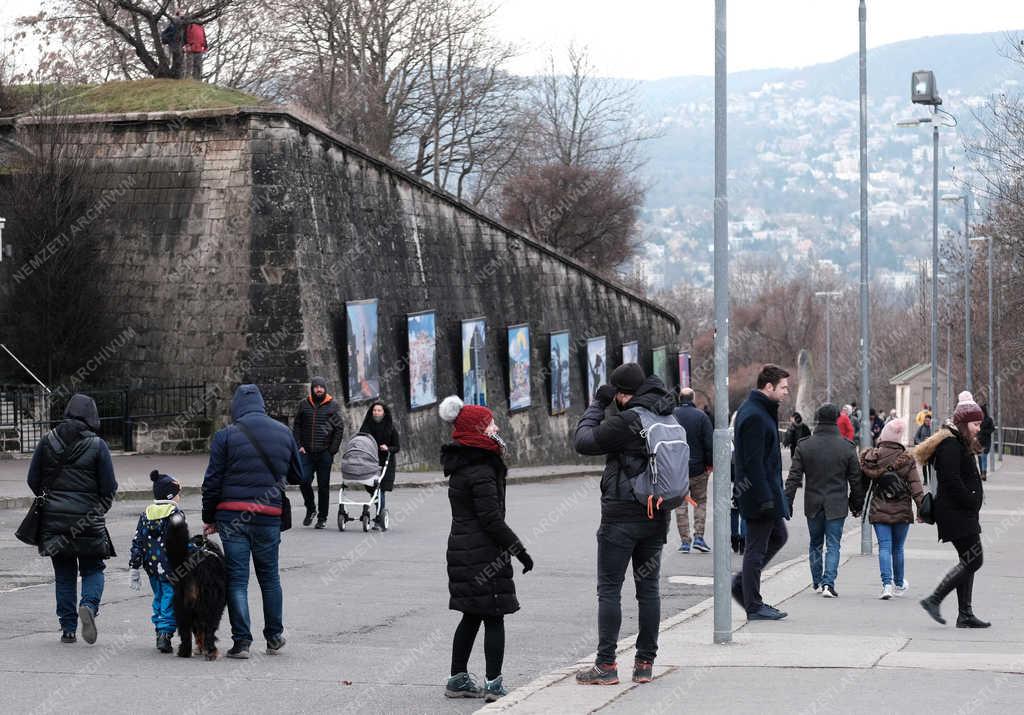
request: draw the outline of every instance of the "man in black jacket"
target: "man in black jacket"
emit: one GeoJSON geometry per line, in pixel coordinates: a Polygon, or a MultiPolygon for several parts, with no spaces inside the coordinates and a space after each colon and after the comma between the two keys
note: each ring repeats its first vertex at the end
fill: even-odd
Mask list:
{"type": "Polygon", "coordinates": [[[598,532],[598,632],[599,644],[595,665],[576,674],[579,684],[618,684],[616,650],[621,622],[621,590],[627,566],[632,560],[639,612],[639,631],[633,675],[633,682],[650,682],[656,653],[660,616],[659,574],[662,549],[667,537],[669,513],[656,509],[654,519],[648,518],[647,510],[634,495],[630,480],[644,471],[647,465],[646,446],[639,414],[629,408],[641,406],[659,415],[671,415],[675,400],[657,376],[645,378],[642,368],[635,363],[627,363],[612,371],[609,385],[602,385],[577,425],[574,440],[575,451],[584,455],[607,455],[601,482],[601,522],[598,532]],[[614,400],[620,411],[606,419],[606,410],[614,400]]]}
{"type": "Polygon", "coordinates": [[[851,506],[856,517],[862,507],[864,498],[861,488],[859,460],[855,449],[839,433],[837,423],[839,408],[834,404],[826,403],[817,410],[815,428],[812,436],[800,441],[794,453],[789,475],[785,484],[785,493],[791,513],[796,493],[806,477],[804,509],[810,538],[809,561],[814,590],[829,598],[839,597],[835,587],[840,558],[840,546],[845,519],[851,506]],[[823,565],[822,548],[827,540],[827,549],[823,565]]]}
{"type": "MultiPolygon", "coordinates": [[[[689,468],[689,496],[694,502],[694,520],[692,549],[706,554],[711,550],[703,538],[706,522],[707,488],[713,462],[713,429],[711,421],[706,414],[694,405],[694,390],[684,387],[680,392],[681,404],[672,413],[685,431],[690,451],[689,468]]],[[[691,547],[689,518],[689,504],[685,501],[676,511],[676,520],[681,542],[678,552],[690,553],[691,547]]]]}
{"type": "Polygon", "coordinates": [[[732,596],[746,609],[748,620],[779,620],[788,615],[763,602],[760,591],[761,571],[786,543],[788,535],[785,522],[790,516],[782,485],[782,464],[778,425],[779,402],[789,395],[788,372],[775,365],[768,364],[763,367],[757,378],[757,385],[737,411],[734,432],[735,493],[740,512],[746,521],[746,541],[742,571],[733,577],[732,596]]]}
{"type": "Polygon", "coordinates": [[[302,524],[308,526],[312,523],[313,515],[317,516],[316,529],[324,529],[330,509],[330,473],[333,460],[339,449],[343,438],[343,426],[337,403],[327,391],[324,377],[315,376],[311,381],[310,394],[300,405],[293,422],[293,434],[300,448],[303,470],[308,480],[300,486],[307,512],[302,524]],[[317,480],[317,500],[314,501],[312,482],[314,472],[317,480]]]}

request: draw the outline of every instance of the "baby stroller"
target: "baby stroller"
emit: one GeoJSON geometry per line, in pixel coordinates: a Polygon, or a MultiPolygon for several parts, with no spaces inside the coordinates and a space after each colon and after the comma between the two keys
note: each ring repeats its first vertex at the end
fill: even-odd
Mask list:
{"type": "Polygon", "coordinates": [[[339,494],[337,523],[340,531],[344,531],[346,523],[358,520],[362,522],[363,532],[369,531],[371,523],[371,508],[374,513],[373,518],[383,532],[389,528],[388,511],[379,509],[381,484],[388,467],[387,461],[382,467],[379,463],[377,442],[372,436],[365,434],[357,434],[348,442],[341,459],[342,484],[339,494]],[[345,499],[346,490],[358,489],[363,492],[365,486],[374,489],[368,502],[345,499]],[[359,516],[350,516],[346,507],[350,507],[359,516]]]}

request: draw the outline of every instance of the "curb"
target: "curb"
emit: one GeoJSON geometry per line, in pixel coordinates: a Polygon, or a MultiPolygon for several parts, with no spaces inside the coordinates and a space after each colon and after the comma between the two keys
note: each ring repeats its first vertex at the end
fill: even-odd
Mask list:
{"type": "MultiPolygon", "coordinates": [[[[509,476],[506,481],[510,484],[525,484],[558,481],[565,479],[583,478],[601,476],[604,467],[592,468],[582,468],[577,471],[521,476],[509,476]]],[[[412,481],[396,481],[394,489],[422,489],[446,485],[448,479],[440,478],[426,480],[412,481]]],[[[0,497],[0,509],[20,509],[29,507],[34,500],[34,496],[0,497]]],[[[148,500],[152,498],[152,490],[127,490],[116,494],[115,501],[148,500]]],[[[184,485],[179,492],[184,495],[196,495],[201,494],[201,486],[193,485],[184,485]]],[[[293,492],[298,491],[298,486],[290,485],[288,491],[293,492]]]]}

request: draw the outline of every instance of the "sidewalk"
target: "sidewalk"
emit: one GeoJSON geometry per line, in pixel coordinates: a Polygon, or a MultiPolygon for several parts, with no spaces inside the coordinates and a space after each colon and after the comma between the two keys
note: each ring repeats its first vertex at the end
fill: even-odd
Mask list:
{"type": "MultiPolygon", "coordinates": [[[[149,475],[153,468],[172,475],[182,484],[182,493],[187,494],[199,493],[209,458],[208,454],[164,455],[155,454],[132,454],[113,456],[114,467],[119,486],[118,499],[152,499],[152,486],[149,475]]],[[[0,509],[25,508],[31,503],[32,497],[25,482],[30,459],[0,460],[0,509]]],[[[510,467],[507,480],[511,483],[526,483],[584,476],[599,476],[604,466],[600,464],[564,464],[533,467],[510,467]]],[[[395,488],[423,488],[447,483],[441,471],[420,471],[416,472],[399,472],[396,477],[395,488]]],[[[335,459],[332,470],[332,482],[341,483],[339,459],[335,459]]]]}
{"type": "MultiPolygon", "coordinates": [[[[1019,613],[1024,594],[1020,555],[1024,547],[1024,458],[1006,458],[1003,470],[989,477],[982,514],[984,563],[975,580],[974,605],[978,615],[994,624],[985,630],[956,629],[956,593],[944,600],[945,627],[931,620],[917,604],[957,560],[953,546],[936,542],[935,526],[913,525],[906,547],[906,577],[911,586],[908,596],[881,602],[877,554],[860,556],[860,523],[848,518],[837,588],[840,599],[826,599],[812,592],[805,556],[766,570],[764,598],[790,614],[783,622],[746,622],[741,609],[733,604],[733,644],[714,645],[712,598],[662,623],[654,682],[641,686],[630,682],[635,634],[620,641],[618,686],[576,686],[572,676],[576,669],[592,663],[589,659],[548,674],[477,712],[669,713],[691,706],[703,712],[832,713],[919,711],[940,713],[1017,712],[1024,697],[1024,617],[1019,613]]],[[[789,522],[791,540],[807,543],[806,523],[799,517],[789,522]]],[[[629,585],[623,592],[623,608],[636,608],[629,585]]]]}

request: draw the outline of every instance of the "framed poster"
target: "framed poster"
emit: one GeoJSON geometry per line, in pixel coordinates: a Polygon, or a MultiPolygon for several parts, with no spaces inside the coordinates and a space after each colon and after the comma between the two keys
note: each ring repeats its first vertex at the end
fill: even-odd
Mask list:
{"type": "Polygon", "coordinates": [[[607,381],[607,363],[606,340],[604,336],[587,339],[587,373],[588,401],[594,400],[597,388],[607,381]]]}
{"type": "Polygon", "coordinates": [[[375,299],[346,302],[347,329],[348,387],[350,404],[376,399],[380,394],[379,359],[378,344],[378,301],[375,299]]]}
{"type": "Polygon", "coordinates": [[[528,324],[509,326],[508,333],[509,404],[512,411],[529,408],[531,404],[531,388],[530,375],[531,359],[530,330],[528,324]]]}
{"type": "Polygon", "coordinates": [[[569,331],[560,331],[549,334],[550,351],[551,401],[551,415],[557,415],[566,412],[569,408],[571,403],[569,357],[569,331]]]}
{"type": "Polygon", "coordinates": [[[485,333],[486,329],[486,322],[484,318],[462,320],[461,326],[462,336],[462,356],[463,400],[465,404],[481,405],[485,406],[487,402],[486,377],[487,366],[485,333]]]}
{"type": "Polygon", "coordinates": [[[691,382],[691,355],[687,352],[680,352],[678,356],[679,385],[680,389],[692,387],[691,382]]]}
{"type": "Polygon", "coordinates": [[[660,378],[668,388],[667,349],[665,346],[661,346],[652,350],[652,374],[660,378]]]}
{"type": "Polygon", "coordinates": [[[630,341],[622,345],[622,364],[631,363],[639,363],[639,345],[637,341],[630,341]]]}
{"type": "Polygon", "coordinates": [[[434,311],[424,311],[407,315],[407,326],[409,357],[410,409],[416,409],[431,405],[437,402],[436,387],[436,316],[434,311]]]}

